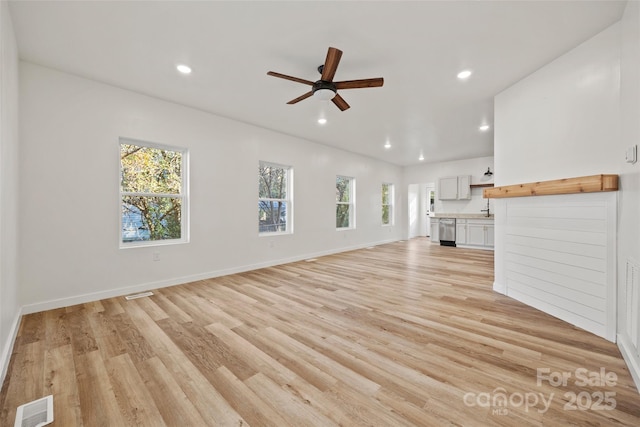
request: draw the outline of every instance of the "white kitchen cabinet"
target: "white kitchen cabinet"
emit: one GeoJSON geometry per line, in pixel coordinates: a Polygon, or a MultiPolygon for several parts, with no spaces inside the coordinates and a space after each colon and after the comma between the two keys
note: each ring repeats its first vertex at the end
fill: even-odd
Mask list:
{"type": "Polygon", "coordinates": [[[464,219],[457,219],[456,222],[456,240],[455,238],[456,245],[465,244],[467,243],[467,221],[464,219]]]}
{"type": "Polygon", "coordinates": [[[465,175],[461,176],[445,177],[439,179],[438,186],[438,198],[441,200],[456,200],[471,199],[471,194],[470,185],[471,179],[471,175],[465,175]]]}
{"type": "Polygon", "coordinates": [[[456,245],[463,247],[472,248],[493,249],[494,245],[494,223],[493,219],[482,219],[478,218],[468,219],[462,219],[458,218],[456,221],[456,245]]]}
{"type": "Polygon", "coordinates": [[[472,245],[485,246],[485,238],[486,232],[484,224],[472,223],[467,225],[467,238],[468,236],[467,244],[472,245]]]}
{"type": "Polygon", "coordinates": [[[494,225],[493,220],[471,219],[467,221],[466,228],[467,233],[466,236],[466,244],[472,246],[481,246],[490,248],[494,246],[494,225]]]}
{"type": "Polygon", "coordinates": [[[471,182],[471,175],[466,175],[462,176],[457,176],[457,185],[458,189],[457,190],[458,196],[457,198],[461,200],[464,199],[471,199],[471,190],[470,186],[471,182]]]}
{"type": "Polygon", "coordinates": [[[454,176],[455,177],[444,177],[439,179],[438,192],[438,198],[441,200],[457,200],[458,196],[458,177],[454,176]]]}
{"type": "Polygon", "coordinates": [[[430,237],[432,242],[440,243],[439,242],[439,220],[438,218],[430,217],[429,219],[431,223],[430,225],[431,231],[430,237]]]}

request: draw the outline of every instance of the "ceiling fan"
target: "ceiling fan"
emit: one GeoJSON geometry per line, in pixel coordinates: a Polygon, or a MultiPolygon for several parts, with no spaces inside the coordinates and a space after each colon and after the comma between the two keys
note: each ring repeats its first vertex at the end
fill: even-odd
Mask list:
{"type": "Polygon", "coordinates": [[[312,96],[322,100],[331,100],[342,112],[351,107],[337,92],[337,90],[373,87],[381,87],[384,81],[383,78],[376,78],[345,81],[337,82],[332,82],[342,55],[342,51],[333,47],[329,47],[324,64],[318,67],[318,71],[321,75],[321,79],[314,82],[300,78],[294,77],[271,71],[267,73],[268,75],[312,86],[310,91],[288,102],[287,104],[295,104],[303,100],[312,96]]]}

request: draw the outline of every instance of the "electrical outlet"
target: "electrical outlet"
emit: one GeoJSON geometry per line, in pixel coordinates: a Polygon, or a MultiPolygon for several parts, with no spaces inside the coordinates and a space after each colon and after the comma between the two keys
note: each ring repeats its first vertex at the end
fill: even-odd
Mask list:
{"type": "Polygon", "coordinates": [[[160,261],[160,255],[159,251],[155,251],[154,253],[153,251],[153,261],[160,261]]]}

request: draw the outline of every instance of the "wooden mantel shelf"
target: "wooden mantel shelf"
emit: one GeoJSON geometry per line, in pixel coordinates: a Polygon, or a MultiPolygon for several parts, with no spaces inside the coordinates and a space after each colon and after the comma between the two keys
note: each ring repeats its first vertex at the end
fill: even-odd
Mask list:
{"type": "Polygon", "coordinates": [[[484,198],[503,198],[533,196],[586,193],[595,192],[618,191],[618,175],[602,175],[596,175],[529,183],[487,188],[483,190],[483,194],[484,198]]]}

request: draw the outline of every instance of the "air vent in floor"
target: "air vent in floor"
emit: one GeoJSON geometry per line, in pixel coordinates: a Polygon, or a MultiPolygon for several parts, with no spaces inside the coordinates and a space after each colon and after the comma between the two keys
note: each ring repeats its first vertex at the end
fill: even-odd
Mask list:
{"type": "Polygon", "coordinates": [[[153,294],[153,292],[149,291],[148,292],[144,292],[136,294],[134,294],[126,296],[125,297],[126,300],[131,300],[145,297],[152,296],[153,294]]]}
{"type": "Polygon", "coordinates": [[[17,409],[14,427],[39,427],[47,425],[53,422],[53,396],[50,395],[43,398],[21,405],[17,409]]]}

